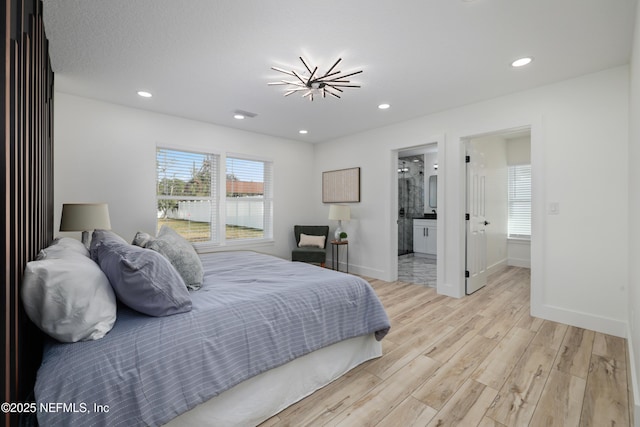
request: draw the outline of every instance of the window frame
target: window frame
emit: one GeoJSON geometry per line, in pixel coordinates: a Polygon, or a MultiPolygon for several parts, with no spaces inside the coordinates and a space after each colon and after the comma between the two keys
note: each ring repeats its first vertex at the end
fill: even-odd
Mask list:
{"type": "MultiPolygon", "coordinates": [[[[210,199],[214,202],[211,211],[211,237],[218,240],[198,241],[190,241],[199,252],[205,252],[227,246],[239,247],[244,245],[254,247],[264,244],[271,245],[275,242],[273,237],[274,219],[274,180],[275,162],[271,159],[239,153],[210,150],[201,148],[170,145],[157,143],[155,149],[156,170],[155,175],[155,190],[156,212],[159,199],[201,199],[199,197],[161,196],[157,194],[158,170],[158,150],[165,150],[214,156],[216,163],[216,173],[211,175],[211,197],[202,199],[210,199]],[[226,239],[226,210],[227,206],[226,187],[226,176],[227,170],[226,163],[227,157],[236,159],[261,162],[270,168],[270,185],[266,184],[263,190],[265,194],[263,202],[265,206],[263,219],[264,223],[264,238],[248,238],[226,239]]],[[[159,219],[156,213],[156,229],[159,229],[159,219]]]]}
{"type": "Polygon", "coordinates": [[[249,243],[250,244],[266,242],[273,242],[274,202],[273,194],[274,192],[274,172],[275,168],[273,160],[260,157],[233,152],[228,152],[223,155],[220,162],[224,164],[224,171],[221,166],[221,174],[224,178],[224,192],[221,185],[220,198],[224,200],[221,209],[221,231],[221,235],[226,237],[222,240],[225,245],[232,246],[240,245],[249,243]],[[227,158],[256,162],[263,162],[265,169],[265,174],[268,165],[270,177],[270,182],[264,182],[263,193],[263,237],[257,238],[226,239],[227,207],[226,182],[227,174],[227,158]]]}

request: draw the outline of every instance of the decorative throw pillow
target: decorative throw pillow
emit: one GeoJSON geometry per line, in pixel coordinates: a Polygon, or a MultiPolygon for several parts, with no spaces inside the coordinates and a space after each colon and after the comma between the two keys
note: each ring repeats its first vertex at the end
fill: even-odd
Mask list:
{"type": "Polygon", "coordinates": [[[147,248],[154,250],[165,256],[171,263],[182,277],[189,290],[198,290],[202,285],[204,273],[202,263],[192,244],[167,225],[163,225],[160,230],[156,238],[147,244],[147,248]]]}
{"type": "Polygon", "coordinates": [[[134,237],[132,244],[138,246],[145,248],[147,247],[150,242],[154,240],[154,237],[148,233],[144,232],[138,231],[134,237]]]}
{"type": "Polygon", "coordinates": [[[89,250],[90,256],[94,261],[98,262],[97,254],[97,250],[98,246],[105,244],[109,245],[116,244],[121,244],[128,245],[128,243],[121,237],[115,233],[109,230],[104,230],[98,229],[93,231],[89,250]]]}
{"type": "Polygon", "coordinates": [[[108,278],[118,298],[125,304],[135,310],[151,316],[163,316],[190,311],[192,307],[191,297],[181,277],[167,259],[157,252],[133,245],[116,243],[102,243],[97,246],[97,256],[100,267],[108,278]]]}
{"type": "Polygon", "coordinates": [[[116,298],[107,278],[98,265],[88,257],[75,255],[68,258],[53,258],[29,262],[26,267],[21,289],[21,297],[28,317],[43,331],[52,337],[62,342],[71,342],[100,339],[113,328],[116,318],[116,298]]]}
{"type": "Polygon", "coordinates": [[[300,240],[298,246],[301,247],[315,247],[324,248],[325,244],[325,236],[321,235],[320,236],[312,235],[308,235],[301,233],[300,236],[300,240]]]}

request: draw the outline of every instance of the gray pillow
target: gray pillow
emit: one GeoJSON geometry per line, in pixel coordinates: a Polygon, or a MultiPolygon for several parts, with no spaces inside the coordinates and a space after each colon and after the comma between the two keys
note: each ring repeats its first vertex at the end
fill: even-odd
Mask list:
{"type": "Polygon", "coordinates": [[[154,237],[152,236],[148,233],[140,231],[138,231],[134,237],[132,244],[138,246],[145,248],[146,248],[149,243],[154,240],[154,237]]]}
{"type": "Polygon", "coordinates": [[[111,242],[98,245],[96,250],[99,266],[106,275],[118,298],[122,302],[133,309],[151,316],[163,316],[190,311],[192,307],[191,298],[183,280],[167,259],[160,254],[151,250],[132,245],[111,242]]]}
{"type": "Polygon", "coordinates": [[[171,263],[182,277],[189,290],[197,290],[202,286],[203,276],[204,275],[202,263],[192,244],[185,239],[170,227],[163,225],[160,230],[156,238],[147,244],[147,248],[158,252],[165,256],[171,263]]]}
{"type": "Polygon", "coordinates": [[[96,262],[98,262],[97,253],[97,247],[103,244],[128,244],[124,239],[115,233],[109,230],[97,229],[93,231],[89,251],[90,257],[96,262]]]}

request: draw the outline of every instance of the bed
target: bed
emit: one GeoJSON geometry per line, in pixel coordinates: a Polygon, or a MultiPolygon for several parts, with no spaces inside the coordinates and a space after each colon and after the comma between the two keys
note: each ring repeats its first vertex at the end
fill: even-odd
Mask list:
{"type": "Polygon", "coordinates": [[[37,374],[35,397],[38,405],[52,410],[38,410],[38,421],[42,426],[83,425],[107,426],[130,425],[256,425],[327,384],[362,362],[382,355],[380,341],[389,330],[389,321],[383,307],[369,284],[361,278],[307,264],[288,261],[251,251],[231,251],[200,255],[204,273],[202,288],[191,293],[191,311],[160,317],[147,316],[120,304],[113,329],[100,339],[66,344],[49,338],[44,345],[43,360],[37,374]],[[52,402],[63,405],[50,407],[52,402]]]}

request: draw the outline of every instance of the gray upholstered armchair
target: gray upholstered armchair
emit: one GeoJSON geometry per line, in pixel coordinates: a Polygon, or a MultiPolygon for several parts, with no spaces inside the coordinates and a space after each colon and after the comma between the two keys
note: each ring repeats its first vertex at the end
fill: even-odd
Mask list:
{"type": "MultiPolygon", "coordinates": [[[[292,261],[300,261],[310,263],[318,263],[324,268],[326,261],[326,250],[329,230],[329,226],[313,226],[295,225],[294,230],[296,245],[292,252],[292,261]],[[312,246],[300,246],[301,236],[302,234],[309,236],[324,236],[324,247],[312,246]]],[[[315,237],[313,240],[318,241],[315,237]]]]}

